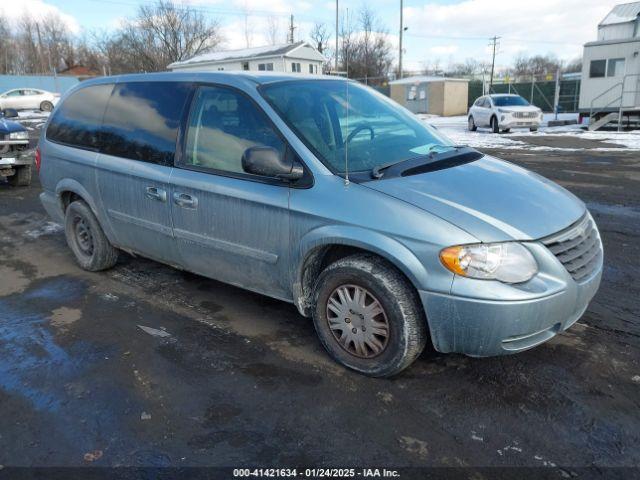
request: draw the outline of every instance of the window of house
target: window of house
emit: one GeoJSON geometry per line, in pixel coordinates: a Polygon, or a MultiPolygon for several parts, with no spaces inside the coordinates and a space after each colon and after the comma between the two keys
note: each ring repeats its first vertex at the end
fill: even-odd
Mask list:
{"type": "Polygon", "coordinates": [[[274,64],[272,63],[264,63],[258,65],[258,69],[261,71],[273,71],[274,64]]]}
{"type": "Polygon", "coordinates": [[[624,72],[625,62],[625,58],[615,58],[608,60],[607,71],[607,77],[621,76],[624,72]]]}
{"type": "Polygon", "coordinates": [[[596,78],[605,77],[606,65],[606,60],[592,60],[590,63],[590,78],[596,78]]]}
{"type": "Polygon", "coordinates": [[[292,72],[297,72],[297,73],[301,72],[301,64],[298,62],[294,62],[290,65],[292,65],[292,72]]]}
{"type": "Polygon", "coordinates": [[[314,73],[314,66],[313,64],[309,64],[309,73],[312,74],[314,73]]]}
{"type": "Polygon", "coordinates": [[[106,154],[128,159],[164,165],[171,165],[174,159],[178,129],[191,88],[191,84],[172,82],[131,82],[116,85],[107,106],[101,131],[101,151],[106,154]]]}
{"type": "Polygon", "coordinates": [[[248,71],[249,69],[249,62],[243,62],[242,66],[243,70],[248,71]]]}
{"type": "Polygon", "coordinates": [[[198,89],[192,111],[187,132],[185,164],[213,170],[235,173],[244,173],[242,166],[242,157],[247,148],[257,146],[268,146],[274,148],[283,156],[285,151],[285,144],[273,128],[263,112],[257,108],[248,97],[232,89],[221,87],[206,87],[198,89]]]}
{"type": "Polygon", "coordinates": [[[224,69],[224,67],[218,67],[217,70],[219,71],[223,71],[224,69]]]}

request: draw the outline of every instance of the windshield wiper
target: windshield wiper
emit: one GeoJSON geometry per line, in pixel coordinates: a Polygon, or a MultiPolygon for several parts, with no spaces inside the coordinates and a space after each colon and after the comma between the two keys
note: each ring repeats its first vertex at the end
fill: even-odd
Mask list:
{"type": "MultiPolygon", "coordinates": [[[[409,160],[413,160],[414,158],[410,159],[390,162],[373,167],[371,174],[372,178],[377,179],[381,179],[384,175],[383,171],[395,165],[405,162],[409,160]]],[[[442,152],[435,152],[434,149],[443,146],[439,145],[434,145],[429,148],[429,152],[424,156],[427,156],[429,160],[434,160],[435,156],[441,153],[450,153],[451,150],[447,150],[442,152]]],[[[467,145],[453,145],[447,146],[454,150],[458,150],[467,147],[467,145]]]]}

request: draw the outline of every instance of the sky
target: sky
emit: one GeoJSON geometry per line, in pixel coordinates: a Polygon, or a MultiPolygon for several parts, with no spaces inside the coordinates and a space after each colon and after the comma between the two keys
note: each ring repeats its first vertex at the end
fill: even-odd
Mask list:
{"type": "MultiPolygon", "coordinates": [[[[583,43],[596,39],[597,25],[620,0],[404,0],[404,24],[407,29],[403,40],[405,69],[417,70],[437,64],[442,68],[470,57],[480,61],[491,61],[490,37],[500,36],[496,65],[509,66],[516,55],[554,54],[562,60],[569,61],[581,55],[583,43]]],[[[284,44],[290,14],[294,15],[297,39],[305,39],[315,21],[325,22],[333,33],[331,42],[335,42],[335,0],[192,0],[181,0],[220,22],[225,40],[224,48],[243,48],[247,46],[246,30],[250,31],[249,46],[266,45],[269,22],[279,25],[279,34],[284,44]]],[[[152,4],[154,0],[0,0],[0,12],[16,20],[25,10],[35,15],[51,11],[58,12],[77,34],[95,30],[108,31],[118,28],[122,21],[133,16],[139,4],[152,4]]],[[[387,31],[397,57],[398,43],[400,0],[367,0],[366,4],[378,15],[387,31]]],[[[354,17],[366,0],[360,0],[339,0],[339,12],[354,17]]]]}

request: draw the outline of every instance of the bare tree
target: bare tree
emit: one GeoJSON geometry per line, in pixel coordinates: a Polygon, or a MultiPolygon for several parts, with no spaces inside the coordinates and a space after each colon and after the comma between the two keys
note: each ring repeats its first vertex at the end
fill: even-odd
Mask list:
{"type": "Polygon", "coordinates": [[[279,18],[275,16],[268,16],[266,22],[266,36],[268,41],[270,45],[274,45],[282,43],[281,33],[280,26],[281,28],[281,23],[279,18]]]}
{"type": "Polygon", "coordinates": [[[324,53],[328,45],[331,38],[331,34],[326,24],[321,22],[316,22],[313,27],[309,35],[309,36],[317,50],[321,53],[324,53]]]}
{"type": "Polygon", "coordinates": [[[163,71],[169,63],[186,59],[207,51],[219,45],[222,40],[219,23],[215,21],[209,21],[202,13],[188,6],[179,6],[169,0],[159,0],[153,6],[141,5],[135,18],[127,22],[115,36],[106,39],[106,45],[102,45],[102,50],[116,62],[111,66],[115,73],[122,71],[163,71]]]}
{"type": "Polygon", "coordinates": [[[366,79],[372,83],[381,83],[385,81],[390,71],[393,59],[392,53],[392,47],[388,39],[388,33],[373,11],[365,5],[358,12],[357,20],[343,19],[341,30],[342,45],[338,53],[340,62],[350,78],[366,79]]]}

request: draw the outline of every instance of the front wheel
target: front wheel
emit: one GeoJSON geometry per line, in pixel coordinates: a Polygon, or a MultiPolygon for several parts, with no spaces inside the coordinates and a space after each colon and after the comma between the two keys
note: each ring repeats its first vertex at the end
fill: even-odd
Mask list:
{"type": "Polygon", "coordinates": [[[499,133],[499,126],[498,122],[497,117],[493,116],[491,119],[490,123],[491,129],[493,133],[499,133]]]}
{"type": "Polygon", "coordinates": [[[468,127],[469,131],[477,131],[477,127],[474,120],[473,116],[469,116],[468,121],[468,127]]]}
{"type": "Polygon", "coordinates": [[[537,132],[538,130],[538,128],[536,127],[531,127],[530,130],[530,132],[537,132]]]}
{"type": "Polygon", "coordinates": [[[313,319],[316,330],[323,346],[336,361],[363,374],[375,377],[385,377],[393,375],[408,367],[424,349],[427,337],[425,316],[416,291],[402,274],[381,258],[367,254],[357,254],[337,261],[326,268],[318,278],[314,293],[314,306],[313,319]]]}

